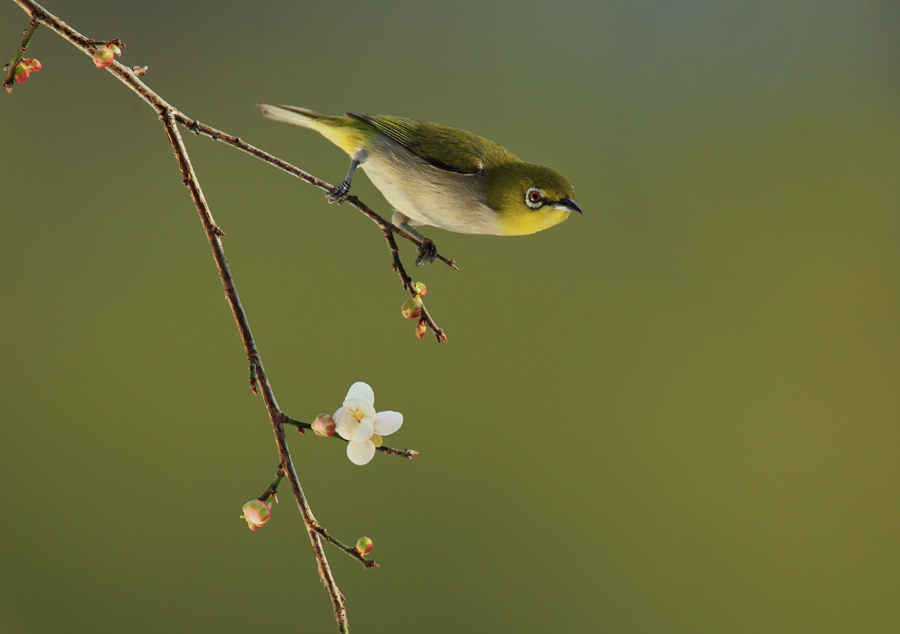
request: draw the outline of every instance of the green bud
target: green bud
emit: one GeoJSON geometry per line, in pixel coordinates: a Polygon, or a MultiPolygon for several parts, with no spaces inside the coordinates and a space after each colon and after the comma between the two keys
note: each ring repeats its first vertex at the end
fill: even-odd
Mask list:
{"type": "Polygon", "coordinates": [[[425,296],[427,291],[426,287],[423,283],[419,282],[418,281],[415,285],[417,292],[417,293],[420,298],[425,296]]]}
{"type": "Polygon", "coordinates": [[[413,297],[401,306],[401,312],[406,319],[416,319],[421,315],[423,306],[422,301],[417,297],[413,297]]]}
{"type": "Polygon", "coordinates": [[[364,557],[372,552],[374,546],[373,542],[370,538],[366,537],[361,537],[357,542],[355,549],[357,553],[364,557]]]}

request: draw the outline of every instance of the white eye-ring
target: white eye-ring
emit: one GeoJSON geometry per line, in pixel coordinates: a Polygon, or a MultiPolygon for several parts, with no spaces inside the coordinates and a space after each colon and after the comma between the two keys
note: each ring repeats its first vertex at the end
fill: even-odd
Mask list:
{"type": "Polygon", "coordinates": [[[544,199],[544,195],[542,191],[535,187],[529,187],[525,193],[525,202],[528,207],[532,209],[538,209],[543,206],[544,199]]]}

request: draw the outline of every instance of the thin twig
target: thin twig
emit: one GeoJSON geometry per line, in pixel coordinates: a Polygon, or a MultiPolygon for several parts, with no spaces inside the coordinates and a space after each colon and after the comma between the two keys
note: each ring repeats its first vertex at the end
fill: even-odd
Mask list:
{"type": "Polygon", "coordinates": [[[13,55],[9,64],[3,85],[10,94],[13,90],[14,79],[16,67],[26,51],[31,38],[38,26],[38,23],[32,20],[28,27],[24,30],[24,36],[20,46],[13,55]]]}
{"type": "Polygon", "coordinates": [[[277,491],[278,487],[285,476],[284,470],[279,466],[276,472],[275,478],[266,490],[263,495],[256,499],[266,502],[270,497],[274,497],[277,503],[277,491]]]}
{"type": "MultiPolygon", "coordinates": [[[[382,232],[388,244],[392,257],[392,268],[398,275],[401,281],[402,286],[410,293],[412,297],[419,297],[419,292],[415,285],[414,281],[407,273],[399,256],[399,249],[394,238],[392,229],[384,225],[382,232]]],[[[432,331],[438,342],[447,342],[448,338],[441,328],[436,324],[425,307],[423,302],[421,317],[426,323],[432,331]]],[[[454,264],[450,264],[457,270],[454,264]]]]}
{"type": "Polygon", "coordinates": [[[374,560],[368,559],[359,553],[356,549],[341,542],[335,538],[326,530],[320,527],[318,532],[320,536],[353,558],[359,561],[367,568],[378,568],[379,566],[374,560]]]}
{"type": "MultiPolygon", "coordinates": [[[[388,455],[395,455],[410,459],[420,453],[418,451],[410,449],[400,449],[384,446],[375,448],[379,451],[388,455]]],[[[283,423],[296,427],[302,433],[308,429],[312,429],[312,425],[308,423],[286,416],[285,415],[283,423]]],[[[337,434],[335,434],[330,437],[339,440],[345,443],[350,442],[337,434]]]]}

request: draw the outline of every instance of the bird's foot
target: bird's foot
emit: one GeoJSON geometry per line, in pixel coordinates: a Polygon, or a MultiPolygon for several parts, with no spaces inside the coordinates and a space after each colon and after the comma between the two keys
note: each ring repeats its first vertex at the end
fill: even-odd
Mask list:
{"type": "Polygon", "coordinates": [[[425,238],[421,244],[417,249],[418,256],[415,262],[416,267],[426,263],[433,263],[437,255],[437,248],[434,242],[429,238],[425,238]]]}
{"type": "Polygon", "coordinates": [[[339,205],[343,203],[349,195],[350,185],[349,181],[345,180],[334,187],[325,195],[329,203],[337,202],[339,205]]]}

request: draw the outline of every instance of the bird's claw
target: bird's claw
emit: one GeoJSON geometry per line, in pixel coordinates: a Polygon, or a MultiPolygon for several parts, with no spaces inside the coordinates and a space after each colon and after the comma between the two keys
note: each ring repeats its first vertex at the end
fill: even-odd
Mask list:
{"type": "Polygon", "coordinates": [[[350,185],[347,181],[344,181],[334,187],[325,195],[329,203],[337,202],[339,205],[343,203],[349,195],[350,185]]]}
{"type": "Polygon", "coordinates": [[[426,263],[433,263],[437,255],[437,248],[434,242],[430,238],[425,238],[421,244],[417,249],[418,256],[415,262],[416,267],[426,263]]]}

